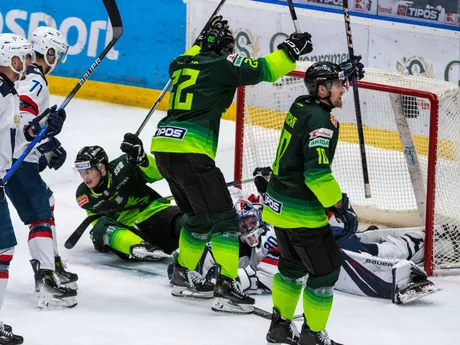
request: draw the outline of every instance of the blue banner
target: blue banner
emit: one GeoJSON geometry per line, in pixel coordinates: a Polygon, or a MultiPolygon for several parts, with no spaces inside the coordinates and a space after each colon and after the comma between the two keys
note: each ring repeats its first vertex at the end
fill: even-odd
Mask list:
{"type": "MultiPolygon", "coordinates": [[[[91,80],[156,89],[162,89],[169,79],[168,68],[170,60],[185,51],[186,7],[182,0],[117,0],[124,28],[124,33],[113,49],[91,76],[91,80]]],[[[5,33],[12,32],[29,38],[35,28],[43,25],[55,27],[66,35],[70,46],[66,64],[58,65],[53,75],[65,77],[81,78],[110,40],[111,30],[106,11],[102,1],[86,0],[71,2],[44,0],[23,0],[18,3],[2,1],[0,12],[0,32],[5,33]]]]}

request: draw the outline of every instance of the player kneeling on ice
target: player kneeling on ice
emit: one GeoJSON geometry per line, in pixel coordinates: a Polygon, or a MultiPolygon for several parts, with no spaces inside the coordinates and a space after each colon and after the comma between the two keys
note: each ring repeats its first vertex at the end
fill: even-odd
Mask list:
{"type": "Polygon", "coordinates": [[[178,247],[179,233],[188,216],[180,214],[178,207],[172,205],[154,190],[146,184],[163,179],[159,172],[154,158],[144,152],[141,140],[133,134],[126,133],[120,149],[126,154],[110,162],[104,149],[98,146],[86,146],[79,151],[75,160],[75,168],[79,173],[84,182],[78,187],[76,195],[78,205],[85,210],[89,215],[100,212],[119,209],[119,212],[98,219],[90,232],[95,249],[101,252],[112,252],[124,259],[147,260],[157,261],[170,256],[169,254],[178,247]]]}

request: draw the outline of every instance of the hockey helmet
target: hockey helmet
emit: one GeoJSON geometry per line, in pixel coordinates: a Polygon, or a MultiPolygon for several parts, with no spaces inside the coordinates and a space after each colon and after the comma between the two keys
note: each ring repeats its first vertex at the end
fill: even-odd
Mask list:
{"type": "Polygon", "coordinates": [[[221,30],[211,27],[205,34],[201,43],[201,52],[215,52],[217,55],[226,57],[234,52],[235,41],[231,32],[229,29],[221,30]]]}
{"type": "Polygon", "coordinates": [[[58,63],[65,63],[69,46],[63,34],[59,31],[51,27],[41,26],[33,31],[31,41],[33,50],[39,54],[43,55],[45,63],[50,67],[50,69],[47,74],[51,73],[54,69],[58,63]],[[52,57],[55,56],[56,58],[52,64],[48,61],[48,57],[52,57]]]}
{"type": "Polygon", "coordinates": [[[108,157],[105,151],[102,147],[98,146],[85,146],[78,152],[74,164],[74,166],[77,171],[82,171],[93,168],[100,170],[100,164],[108,165],[108,157]]]}
{"type": "Polygon", "coordinates": [[[316,62],[308,68],[305,74],[304,81],[309,93],[313,97],[317,97],[318,87],[324,84],[329,91],[332,89],[333,82],[338,80],[342,82],[342,83],[346,83],[347,81],[345,74],[341,69],[339,65],[334,63],[328,62],[316,62]]]}
{"type": "Polygon", "coordinates": [[[260,237],[264,230],[263,223],[261,219],[261,213],[260,209],[250,202],[246,200],[240,199],[235,203],[234,207],[239,217],[239,237],[242,241],[246,243],[251,247],[255,247],[259,245],[260,241],[260,237]]]}
{"type": "Polygon", "coordinates": [[[14,34],[9,33],[0,34],[0,66],[8,67],[17,74],[21,74],[24,73],[27,67],[25,62],[28,57],[32,59],[34,54],[33,53],[32,46],[24,37],[14,34]],[[17,71],[13,66],[12,60],[15,56],[19,58],[23,64],[23,71],[17,71]]]}

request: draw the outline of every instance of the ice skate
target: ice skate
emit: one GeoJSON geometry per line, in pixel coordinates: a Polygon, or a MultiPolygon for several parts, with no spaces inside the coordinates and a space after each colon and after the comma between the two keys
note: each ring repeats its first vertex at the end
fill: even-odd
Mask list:
{"type": "Polygon", "coordinates": [[[173,296],[180,297],[190,297],[208,299],[213,298],[214,290],[214,284],[207,280],[201,275],[195,271],[191,271],[184,267],[183,267],[176,262],[174,268],[171,281],[172,285],[173,285],[171,293],[173,296]]]}
{"type": "Polygon", "coordinates": [[[13,345],[22,344],[24,340],[23,341],[23,337],[12,333],[12,327],[8,325],[4,325],[4,324],[0,322],[0,345],[13,345]]]}
{"type": "Polygon", "coordinates": [[[343,344],[333,341],[329,336],[326,330],[318,332],[311,330],[306,323],[303,323],[302,329],[299,340],[298,345],[343,345],[343,344]]]}
{"type": "Polygon", "coordinates": [[[78,285],[77,283],[78,279],[78,275],[74,273],[67,271],[67,266],[65,262],[63,262],[60,256],[56,256],[55,259],[55,272],[59,279],[61,285],[62,285],[71,289],[76,290],[78,289],[78,285]]]}
{"type": "Polygon", "coordinates": [[[251,313],[255,310],[253,306],[255,302],[254,298],[250,297],[241,291],[238,281],[222,275],[217,278],[216,285],[214,292],[214,299],[212,307],[212,310],[218,312],[239,313],[246,314],[251,313]]]}
{"type": "Polygon", "coordinates": [[[266,336],[267,344],[280,344],[297,345],[299,340],[299,333],[294,323],[290,320],[282,318],[278,311],[275,309],[273,309],[272,317],[270,327],[268,332],[266,336]]]}
{"type": "Polygon", "coordinates": [[[131,246],[130,251],[130,257],[137,260],[158,261],[171,257],[171,255],[167,254],[160,248],[154,246],[147,242],[140,242],[142,243],[131,246]]]}

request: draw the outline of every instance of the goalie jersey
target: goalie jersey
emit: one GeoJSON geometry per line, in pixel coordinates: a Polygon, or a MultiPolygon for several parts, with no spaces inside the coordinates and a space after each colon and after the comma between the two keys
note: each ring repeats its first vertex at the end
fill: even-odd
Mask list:
{"type": "Polygon", "coordinates": [[[11,168],[12,160],[12,151],[14,150],[15,134],[17,132],[19,121],[19,98],[13,82],[8,79],[5,75],[0,74],[0,178],[3,178],[9,168],[11,168]]]}
{"type": "MultiPolygon", "coordinates": [[[[32,64],[27,68],[25,79],[19,81],[17,90],[20,98],[20,117],[19,128],[24,128],[32,120],[37,116],[41,114],[49,107],[50,99],[48,84],[45,76],[40,68],[32,64]]],[[[29,144],[25,137],[23,131],[19,131],[16,136],[15,148],[13,157],[16,159],[23,153],[29,144]]],[[[26,162],[37,163],[41,155],[35,147],[25,159],[26,162]]]]}

